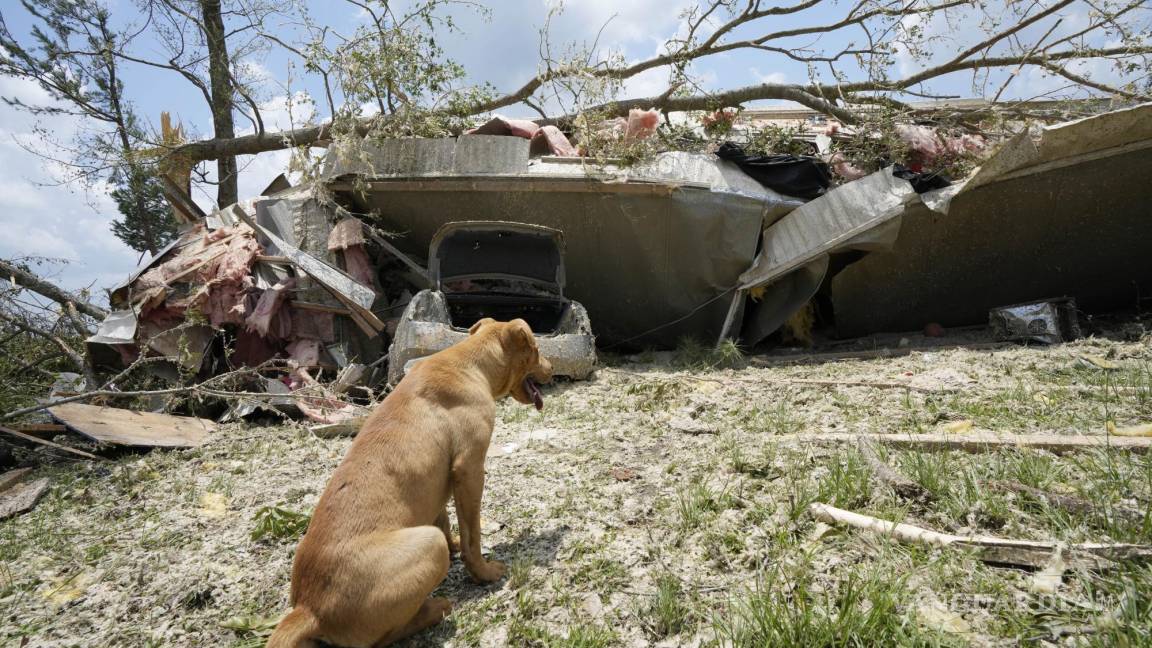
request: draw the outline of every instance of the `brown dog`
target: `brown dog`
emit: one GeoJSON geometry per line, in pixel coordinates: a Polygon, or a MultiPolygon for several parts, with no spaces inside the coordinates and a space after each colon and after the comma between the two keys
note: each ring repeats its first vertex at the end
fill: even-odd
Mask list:
{"type": "Polygon", "coordinates": [[[485,459],[494,425],[496,400],[509,395],[524,404],[544,405],[537,384],[551,379],[551,365],[540,355],[530,327],[522,320],[503,323],[486,318],[474,324],[466,341],[421,360],[372,413],[324,491],[294,558],[291,592],[292,611],[281,621],[267,645],[272,648],[314,645],[313,639],[348,647],[383,646],[440,622],[452,606],[448,600],[427,597],[447,575],[452,541],[446,507],[449,494],[454,498],[459,526],[461,558],[475,580],[488,583],[503,577],[504,565],[481,556],[480,507],[485,475],[485,459]]]}

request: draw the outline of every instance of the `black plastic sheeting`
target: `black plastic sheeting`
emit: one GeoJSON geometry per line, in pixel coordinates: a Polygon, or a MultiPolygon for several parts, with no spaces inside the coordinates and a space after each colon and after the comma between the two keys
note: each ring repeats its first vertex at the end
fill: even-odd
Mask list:
{"type": "Polygon", "coordinates": [[[786,195],[809,199],[814,199],[824,194],[830,185],[831,179],[828,165],[819,159],[792,155],[748,155],[742,147],[732,142],[724,142],[716,152],[718,157],[736,164],[748,175],[764,186],[786,195]]]}
{"type": "Polygon", "coordinates": [[[893,176],[902,179],[909,181],[912,187],[917,194],[922,194],[929,191],[941,189],[950,186],[952,183],[949,177],[939,172],[929,172],[921,173],[915,172],[902,165],[897,164],[893,166],[893,176]]]}

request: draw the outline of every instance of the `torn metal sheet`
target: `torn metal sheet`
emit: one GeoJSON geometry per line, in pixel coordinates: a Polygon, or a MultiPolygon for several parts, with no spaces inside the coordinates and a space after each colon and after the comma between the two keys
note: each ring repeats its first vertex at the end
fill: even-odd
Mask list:
{"type": "Polygon", "coordinates": [[[1152,148],[1152,102],[1131,107],[1019,133],[1005,142],[963,183],[935,192],[923,201],[931,210],[946,214],[953,198],[981,187],[1029,175],[1053,171],[1063,167],[1152,148]]]}
{"type": "Polygon", "coordinates": [[[171,359],[192,372],[198,370],[203,363],[204,357],[217,331],[209,325],[193,325],[179,327],[158,333],[143,341],[147,343],[149,348],[163,356],[171,359]]]}
{"type": "Polygon", "coordinates": [[[906,205],[916,200],[917,195],[909,182],[893,176],[891,168],[885,168],[861,179],[841,186],[798,208],[764,231],[762,248],[752,267],[740,277],[739,287],[745,289],[766,284],[823,256],[842,249],[852,249],[860,244],[873,249],[884,245],[873,236],[878,229],[884,240],[893,239],[898,228],[881,229],[902,214],[906,205]]]}
{"type": "Polygon", "coordinates": [[[135,312],[130,309],[112,311],[103,321],[95,334],[88,338],[85,342],[101,344],[134,344],[137,328],[137,317],[135,312]]]}
{"type": "Polygon", "coordinates": [[[203,444],[215,429],[215,423],[209,420],[192,417],[185,417],[74,403],[67,403],[49,408],[49,413],[61,423],[80,434],[103,443],[143,447],[195,447],[203,444]]]}
{"type": "Polygon", "coordinates": [[[1043,129],[1038,140],[1026,135],[1013,139],[990,158],[965,186],[946,201],[947,214],[931,194],[922,195],[925,205],[911,204],[903,215],[900,236],[890,253],[872,254],[849,266],[832,280],[831,295],[838,337],[854,337],[873,333],[918,330],[931,321],[949,328],[986,323],[990,308],[1062,294],[1074,294],[1079,307],[1090,313],[1130,307],[1140,298],[1152,293],[1152,219],[1148,218],[1152,194],[1152,103],[1043,129]]]}
{"type": "MultiPolygon", "coordinates": [[[[829,255],[848,250],[881,250],[890,248],[895,242],[906,205],[915,201],[917,195],[908,181],[893,176],[891,169],[887,168],[837,188],[795,210],[765,230],[761,250],[752,267],[741,276],[739,287],[742,291],[756,289],[744,319],[747,330],[740,332],[745,344],[754,345],[782,326],[788,318],[815,295],[827,273],[829,255]]],[[[732,335],[734,331],[721,331],[720,340],[732,335]]]]}

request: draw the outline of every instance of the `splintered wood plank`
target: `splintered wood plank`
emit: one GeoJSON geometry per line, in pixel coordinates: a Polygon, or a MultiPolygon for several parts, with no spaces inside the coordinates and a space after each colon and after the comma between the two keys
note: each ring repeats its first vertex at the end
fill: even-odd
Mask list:
{"type": "Polygon", "coordinates": [[[1,493],[11,488],[21,481],[25,476],[31,472],[31,468],[20,468],[0,474],[0,493],[1,493]]]}
{"type": "Polygon", "coordinates": [[[203,419],[88,405],[76,403],[68,403],[48,409],[52,416],[76,432],[100,442],[119,445],[150,447],[195,447],[204,443],[209,433],[215,430],[215,422],[203,419]]]}
{"type": "Polygon", "coordinates": [[[86,459],[100,461],[105,461],[106,459],[77,449],[68,447],[15,430],[4,426],[0,426],[0,433],[6,434],[24,441],[43,446],[48,447],[61,452],[86,459]]]}
{"type": "Polygon", "coordinates": [[[0,521],[32,509],[49,489],[49,479],[42,478],[34,481],[17,485],[0,494],[0,521]]]}

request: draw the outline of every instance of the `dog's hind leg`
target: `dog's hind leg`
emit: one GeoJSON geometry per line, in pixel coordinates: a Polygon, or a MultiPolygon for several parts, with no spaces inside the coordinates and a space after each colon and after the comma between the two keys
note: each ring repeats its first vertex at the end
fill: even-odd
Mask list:
{"type": "Polygon", "coordinates": [[[450,554],[454,555],[460,551],[459,539],[451,534],[451,523],[446,506],[438,516],[436,522],[436,526],[441,529],[449,546],[450,554]]]}
{"type": "Polygon", "coordinates": [[[324,638],[339,645],[358,646],[372,646],[383,645],[423,629],[440,621],[451,607],[448,601],[441,599],[428,599],[429,595],[446,577],[450,562],[447,543],[441,530],[434,526],[421,526],[374,534],[357,541],[349,553],[346,574],[352,582],[347,587],[337,587],[345,594],[329,609],[336,613],[327,619],[324,638]]]}
{"type": "Polygon", "coordinates": [[[379,648],[409,637],[442,621],[452,609],[452,603],[448,599],[437,597],[426,599],[414,617],[403,627],[388,635],[372,648],[379,648]]]}

